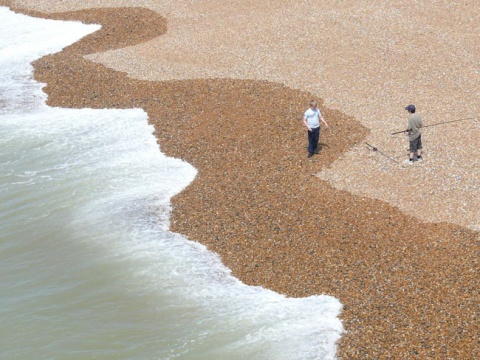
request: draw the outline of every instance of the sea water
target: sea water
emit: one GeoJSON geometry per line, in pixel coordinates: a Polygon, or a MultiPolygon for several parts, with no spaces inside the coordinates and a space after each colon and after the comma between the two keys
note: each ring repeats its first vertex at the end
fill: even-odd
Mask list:
{"type": "Polygon", "coordinates": [[[47,107],[42,84],[33,81],[31,61],[56,51],[101,28],[95,25],[30,18],[0,6],[0,187],[0,359],[322,359],[334,359],[335,343],[341,336],[342,326],[338,316],[342,305],[333,297],[321,295],[297,299],[289,298],[264,288],[247,286],[231,275],[215,253],[181,235],[169,231],[170,198],[181,191],[196,177],[196,169],[182,160],[166,157],[157,144],[146,114],[142,109],[68,109],[47,107]]]}

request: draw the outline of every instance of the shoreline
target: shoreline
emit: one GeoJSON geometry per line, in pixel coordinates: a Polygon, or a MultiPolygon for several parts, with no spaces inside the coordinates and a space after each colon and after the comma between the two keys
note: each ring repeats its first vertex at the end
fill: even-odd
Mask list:
{"type": "Polygon", "coordinates": [[[414,228],[419,221],[380,201],[352,195],[334,188],[312,176],[319,167],[326,168],[343,153],[367,137],[367,129],[355,120],[336,111],[320,107],[332,128],[322,133],[323,152],[312,161],[306,160],[306,137],[299,123],[292,120],[305,110],[311,95],[270,82],[231,80],[192,80],[153,82],[137,80],[83,59],[83,55],[138,43],[161,35],[166,29],[166,20],[152,11],[128,8],[99,10],[50,15],[37,13],[29,13],[41,17],[78,19],[102,24],[102,30],[86,37],[58,54],[45,57],[35,62],[35,79],[48,84],[45,88],[49,105],[67,107],[143,107],[148,114],[161,148],[167,155],[184,159],[199,170],[197,177],[183,192],[172,199],[171,230],[179,232],[217,252],[236,277],[250,285],[259,285],[290,296],[305,296],[323,293],[337,297],[345,306],[341,316],[346,332],[339,343],[338,356],[345,359],[373,357],[466,358],[479,353],[475,337],[478,332],[478,323],[471,323],[470,316],[479,309],[475,299],[477,256],[467,250],[478,247],[478,233],[454,225],[421,223],[421,229],[414,228]],[[162,98],[162,103],[147,99],[162,98]],[[126,22],[118,27],[119,19],[126,22]],[[155,32],[142,31],[154,28],[155,32]]]}

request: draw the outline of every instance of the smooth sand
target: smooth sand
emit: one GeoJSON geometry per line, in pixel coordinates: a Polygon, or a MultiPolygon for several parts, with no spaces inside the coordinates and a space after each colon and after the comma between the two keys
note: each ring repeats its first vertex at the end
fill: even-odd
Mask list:
{"type": "MultiPolygon", "coordinates": [[[[322,2],[322,7],[304,3],[238,1],[235,7],[216,1],[159,5],[153,0],[140,4],[153,10],[130,9],[85,11],[51,16],[101,23],[104,28],[61,53],[35,62],[36,78],[48,84],[49,104],[70,107],[144,107],[154,125],[161,149],[169,155],[182,158],[200,170],[197,178],[186,190],[173,199],[172,228],[216,251],[240,280],[294,296],[324,293],[336,296],[345,305],[342,317],[347,332],[339,344],[339,358],[445,358],[466,359],[479,357],[478,232],[467,230],[478,228],[478,124],[475,120],[424,129],[426,161],[409,169],[364,148],[365,140],[400,162],[406,155],[406,140],[388,134],[405,126],[405,104],[415,102],[426,122],[433,123],[478,114],[478,10],[473,2],[456,6],[443,4],[419,5],[411,0],[373,6],[366,2],[322,2]],[[311,97],[322,98],[321,108],[331,127],[322,133],[322,154],[306,160],[306,136],[298,121],[311,97]]],[[[74,1],[0,1],[4,4],[45,11],[73,10],[74,1]]],[[[99,1],[90,6],[132,5],[125,1],[99,1]]]]}

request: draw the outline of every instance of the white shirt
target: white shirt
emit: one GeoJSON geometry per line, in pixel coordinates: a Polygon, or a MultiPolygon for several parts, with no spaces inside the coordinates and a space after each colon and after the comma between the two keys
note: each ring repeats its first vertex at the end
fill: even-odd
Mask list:
{"type": "Polygon", "coordinates": [[[310,108],[305,112],[304,117],[308,126],[311,128],[316,128],[320,126],[320,117],[322,117],[322,116],[319,109],[317,107],[314,111],[310,108]]]}

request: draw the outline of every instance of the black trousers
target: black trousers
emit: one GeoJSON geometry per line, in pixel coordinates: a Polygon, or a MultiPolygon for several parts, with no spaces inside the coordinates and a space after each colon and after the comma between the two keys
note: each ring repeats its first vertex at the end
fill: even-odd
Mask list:
{"type": "Polygon", "coordinates": [[[310,131],[308,131],[308,143],[309,141],[308,147],[308,151],[309,153],[313,153],[318,150],[317,149],[319,139],[320,135],[320,127],[316,127],[318,128],[314,128],[310,131]]]}

